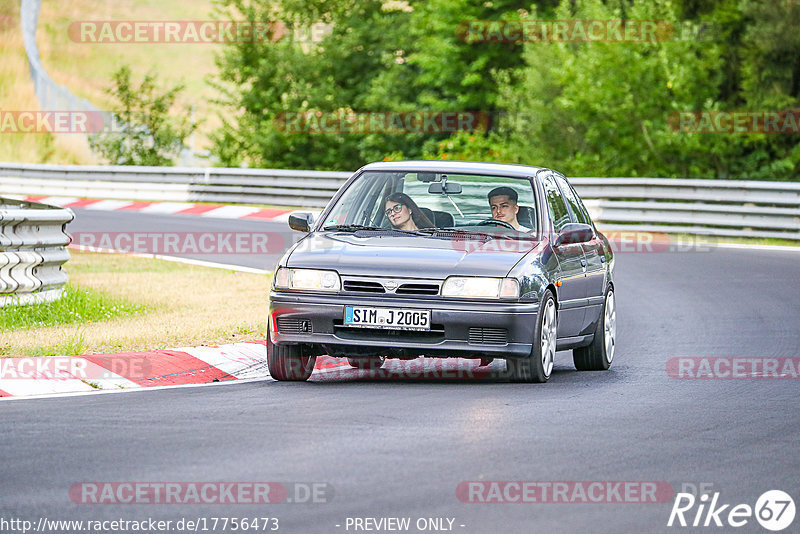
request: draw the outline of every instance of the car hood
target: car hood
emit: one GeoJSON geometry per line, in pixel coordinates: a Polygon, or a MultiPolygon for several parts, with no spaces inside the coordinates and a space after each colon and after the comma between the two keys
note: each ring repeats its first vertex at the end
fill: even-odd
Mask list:
{"type": "Polygon", "coordinates": [[[341,233],[314,233],[298,242],[287,259],[287,267],[334,269],[342,275],[365,276],[388,276],[443,279],[450,275],[505,276],[518,261],[534,247],[536,243],[505,239],[491,239],[487,241],[437,238],[426,236],[405,236],[389,235],[365,237],[341,233]]]}

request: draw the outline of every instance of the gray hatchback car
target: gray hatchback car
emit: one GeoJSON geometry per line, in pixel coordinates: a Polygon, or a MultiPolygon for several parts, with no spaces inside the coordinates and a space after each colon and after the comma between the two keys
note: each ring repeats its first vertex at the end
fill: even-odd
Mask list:
{"type": "Polygon", "coordinates": [[[496,358],[505,359],[509,379],[521,382],[547,382],[552,372],[556,351],[572,349],[574,365],[580,370],[606,370],[612,362],[616,342],[613,253],[606,237],[598,232],[579,196],[563,175],[550,169],[517,165],[437,161],[378,162],[362,167],[347,180],[315,221],[311,213],[293,213],[288,220],[291,228],[308,234],[289,249],[278,263],[271,288],[267,348],[270,373],[277,380],[307,380],[312,373],[317,355],[347,358],[353,368],[379,369],[387,358],[452,357],[480,359],[484,365],[496,358]]]}

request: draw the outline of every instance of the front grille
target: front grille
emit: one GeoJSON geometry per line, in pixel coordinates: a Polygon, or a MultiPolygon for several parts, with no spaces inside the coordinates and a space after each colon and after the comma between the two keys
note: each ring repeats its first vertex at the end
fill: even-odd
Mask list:
{"type": "Polygon", "coordinates": [[[297,335],[310,332],[310,326],[311,322],[307,319],[296,318],[292,317],[278,317],[277,322],[278,332],[282,334],[297,335]],[[303,326],[305,322],[307,330],[304,333],[303,326]]]}
{"type": "Polygon", "coordinates": [[[507,330],[503,328],[470,327],[469,332],[469,344],[480,344],[503,345],[508,344],[507,335],[507,330]]]}
{"type": "Polygon", "coordinates": [[[408,283],[400,286],[396,291],[397,294],[410,295],[439,295],[439,286],[435,284],[408,283]]]}
{"type": "Polygon", "coordinates": [[[345,280],[343,283],[343,289],[346,291],[355,292],[378,293],[385,293],[385,289],[381,284],[377,282],[357,280],[345,280]]]}

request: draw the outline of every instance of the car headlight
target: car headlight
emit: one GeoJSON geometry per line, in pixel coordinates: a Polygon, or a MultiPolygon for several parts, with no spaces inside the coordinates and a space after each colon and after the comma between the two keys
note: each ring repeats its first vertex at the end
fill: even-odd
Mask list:
{"type": "Polygon", "coordinates": [[[300,269],[281,267],[277,270],[274,279],[274,289],[307,290],[330,291],[339,291],[341,287],[340,277],[336,271],[328,270],[304,269],[300,269]]]}
{"type": "Polygon", "coordinates": [[[519,298],[520,290],[519,282],[514,278],[463,277],[457,276],[447,277],[443,285],[441,292],[442,296],[447,297],[484,298],[490,299],[505,298],[519,298]]]}

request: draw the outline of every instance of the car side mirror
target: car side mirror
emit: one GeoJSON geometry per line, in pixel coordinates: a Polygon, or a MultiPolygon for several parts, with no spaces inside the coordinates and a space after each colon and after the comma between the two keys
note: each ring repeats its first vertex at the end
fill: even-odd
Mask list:
{"type": "Polygon", "coordinates": [[[289,215],[288,223],[290,228],[297,231],[309,233],[314,220],[314,217],[312,213],[304,212],[297,212],[289,215]]]}
{"type": "Polygon", "coordinates": [[[594,231],[590,225],[582,223],[571,223],[564,226],[556,239],[555,245],[572,244],[581,243],[589,241],[594,237],[594,231]]]}

